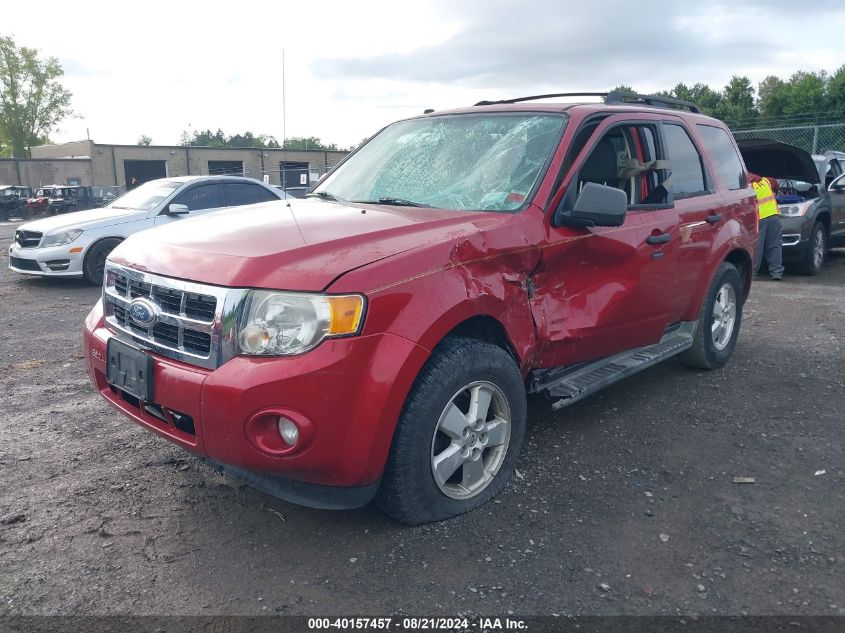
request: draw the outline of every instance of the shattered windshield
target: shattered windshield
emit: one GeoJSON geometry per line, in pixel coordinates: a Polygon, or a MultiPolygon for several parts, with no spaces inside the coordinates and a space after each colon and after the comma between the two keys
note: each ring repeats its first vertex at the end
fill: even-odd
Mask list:
{"type": "Polygon", "coordinates": [[[326,178],[315,191],[325,197],[346,201],[433,207],[458,210],[511,211],[520,208],[529,196],[564,128],[566,120],[564,115],[545,113],[516,113],[512,114],[480,114],[441,116],[399,122],[386,128],[326,178]]]}

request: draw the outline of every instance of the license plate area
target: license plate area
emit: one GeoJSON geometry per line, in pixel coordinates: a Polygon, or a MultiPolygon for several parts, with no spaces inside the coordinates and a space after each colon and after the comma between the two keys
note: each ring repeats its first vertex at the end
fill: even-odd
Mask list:
{"type": "Polygon", "coordinates": [[[153,358],[141,350],[113,337],[108,340],[107,347],[106,380],[109,384],[145,402],[151,402],[153,394],[153,358]]]}

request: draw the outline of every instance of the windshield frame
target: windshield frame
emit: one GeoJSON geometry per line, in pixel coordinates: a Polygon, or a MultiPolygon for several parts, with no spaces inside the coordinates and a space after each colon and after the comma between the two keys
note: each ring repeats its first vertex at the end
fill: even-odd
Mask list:
{"type": "MultiPolygon", "coordinates": [[[[551,165],[560,148],[561,143],[571,121],[571,117],[566,111],[530,109],[507,109],[509,110],[454,112],[434,113],[420,116],[397,120],[383,127],[346,156],[321,178],[308,192],[309,194],[324,191],[331,194],[331,190],[325,188],[325,183],[332,174],[376,138],[389,128],[397,124],[424,119],[470,117],[492,117],[522,115],[559,117],[563,120],[557,138],[553,143],[543,164],[538,171],[537,178],[520,206],[513,209],[454,209],[431,207],[424,205],[419,208],[451,212],[486,213],[514,214],[522,212],[532,204],[542,184],[546,178],[551,165]]],[[[368,202],[363,206],[390,206],[392,205],[368,202]]],[[[352,203],[359,205],[364,203],[352,203]]]]}

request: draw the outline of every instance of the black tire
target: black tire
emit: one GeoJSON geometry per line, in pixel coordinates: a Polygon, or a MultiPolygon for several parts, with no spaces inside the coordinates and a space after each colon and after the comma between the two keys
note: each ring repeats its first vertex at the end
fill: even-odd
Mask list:
{"type": "MultiPolygon", "coordinates": [[[[523,439],[527,414],[526,391],[519,369],[511,356],[501,348],[491,343],[459,337],[449,337],[439,344],[417,378],[400,415],[376,503],[386,514],[403,523],[414,525],[451,518],[480,506],[501,491],[513,472],[523,439]],[[441,489],[441,485],[460,487],[460,484],[439,483],[434,479],[433,466],[437,443],[446,437],[437,430],[448,405],[469,393],[469,388],[480,383],[488,390],[491,384],[498,389],[490,407],[500,407],[505,402],[510,415],[509,440],[503,445],[481,448],[478,457],[463,463],[482,461],[484,477],[489,477],[488,465],[495,471],[492,477],[475,492],[467,491],[468,498],[452,498],[441,489]]],[[[477,435],[470,430],[470,438],[464,433],[465,442],[474,441],[477,435]]],[[[462,465],[454,472],[465,477],[462,465]]],[[[457,441],[446,438],[449,449],[457,441]]],[[[487,436],[482,432],[478,432],[479,440],[487,436]]]]}
{"type": "Polygon", "coordinates": [[[108,255],[123,239],[117,238],[105,238],[92,245],[85,256],[83,262],[83,274],[85,279],[90,283],[94,285],[102,285],[103,281],[105,261],[108,255]]]}
{"type": "Polygon", "coordinates": [[[728,262],[722,262],[716,272],[706,294],[700,310],[692,347],[680,355],[681,362],[693,367],[712,370],[723,366],[728,360],[734,350],[741,326],[743,302],[745,295],[743,282],[736,268],[728,262]],[[731,331],[720,344],[718,335],[713,329],[715,322],[714,315],[717,298],[725,285],[730,285],[733,290],[735,305],[735,316],[731,331]]]}
{"type": "Polygon", "coordinates": [[[815,276],[822,270],[828,247],[827,230],[822,222],[816,221],[811,231],[809,248],[804,258],[798,266],[798,270],[801,274],[809,276],[815,276]]]}

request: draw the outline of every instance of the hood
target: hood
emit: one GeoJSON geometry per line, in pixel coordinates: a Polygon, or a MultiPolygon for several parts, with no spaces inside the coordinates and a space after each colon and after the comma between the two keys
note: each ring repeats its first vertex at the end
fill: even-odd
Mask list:
{"type": "Polygon", "coordinates": [[[308,291],[322,291],[344,273],[398,253],[430,244],[447,242],[485,229],[512,217],[508,214],[401,207],[348,206],[316,199],[291,199],[290,203],[272,202],[216,212],[135,234],[111,252],[110,259],[120,264],[162,275],[222,286],[308,291]]]}
{"type": "Polygon", "coordinates": [[[146,217],[149,211],[118,209],[108,207],[100,208],[51,216],[21,225],[19,230],[36,231],[49,235],[77,228],[87,230],[109,225],[121,224],[146,217]]]}
{"type": "Polygon", "coordinates": [[[737,139],[737,144],[749,171],[761,177],[771,177],[779,179],[798,180],[814,184],[821,183],[818,169],[811,155],[801,148],[770,139],[737,139]]]}

